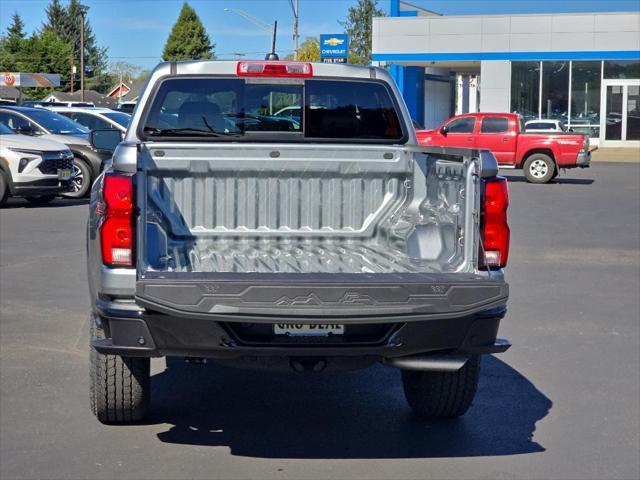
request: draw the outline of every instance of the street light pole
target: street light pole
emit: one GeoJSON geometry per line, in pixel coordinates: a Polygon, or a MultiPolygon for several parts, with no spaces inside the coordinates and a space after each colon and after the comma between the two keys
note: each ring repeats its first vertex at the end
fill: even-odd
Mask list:
{"type": "Polygon", "coordinates": [[[234,8],[224,8],[224,11],[235,14],[244,18],[266,32],[270,33],[272,36],[272,46],[270,55],[275,53],[276,35],[277,25],[277,21],[274,21],[273,27],[252,15],[242,10],[234,8]]]}
{"type": "Polygon", "coordinates": [[[80,17],[80,23],[81,21],[80,30],[80,70],[81,68],[80,77],[81,101],[84,102],[84,76],[85,72],[84,65],[84,11],[82,11],[80,17]]]}

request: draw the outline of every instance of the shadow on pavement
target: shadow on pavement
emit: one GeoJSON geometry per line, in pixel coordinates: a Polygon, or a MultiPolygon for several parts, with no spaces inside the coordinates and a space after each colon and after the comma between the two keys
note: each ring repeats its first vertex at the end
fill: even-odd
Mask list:
{"type": "Polygon", "coordinates": [[[152,377],[153,402],[151,423],[174,425],[157,436],[164,443],[229,447],[233,455],[268,458],[414,458],[510,455],[545,451],[543,447],[532,440],[536,422],[545,417],[553,403],[522,375],[497,358],[484,356],[482,366],[482,374],[478,393],[472,407],[465,416],[455,420],[420,421],[410,413],[402,392],[399,371],[379,365],[363,371],[304,374],[239,370],[210,364],[202,366],[184,364],[181,359],[168,359],[166,371],[152,377]]]}
{"type": "Polygon", "coordinates": [[[55,208],[79,205],[88,205],[90,202],[89,198],[76,199],[56,198],[49,203],[40,205],[31,203],[24,199],[19,197],[7,199],[6,203],[0,207],[0,209],[13,209],[24,208],[28,209],[37,208],[55,208]]]}
{"type": "MultiPolygon", "coordinates": [[[[548,184],[562,184],[585,185],[591,185],[596,181],[593,179],[584,179],[570,178],[566,178],[559,176],[552,180],[548,184]]],[[[502,173],[500,175],[506,178],[510,182],[516,182],[527,183],[525,176],[511,175],[506,175],[502,173]]]]}

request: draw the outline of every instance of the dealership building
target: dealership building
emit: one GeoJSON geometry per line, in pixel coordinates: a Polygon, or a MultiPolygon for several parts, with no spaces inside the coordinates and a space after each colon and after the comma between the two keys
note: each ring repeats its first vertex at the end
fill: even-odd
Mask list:
{"type": "Polygon", "coordinates": [[[472,112],[517,112],[527,119],[559,119],[575,131],[590,134],[593,143],[605,146],[640,147],[640,12],[450,16],[445,16],[399,0],[391,0],[389,17],[373,18],[372,60],[381,65],[388,65],[415,120],[429,128],[435,127],[454,114],[472,112]]]}

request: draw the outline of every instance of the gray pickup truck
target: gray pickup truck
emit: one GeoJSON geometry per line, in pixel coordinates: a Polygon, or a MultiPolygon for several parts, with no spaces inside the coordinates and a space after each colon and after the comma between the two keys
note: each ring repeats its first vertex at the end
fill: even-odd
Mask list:
{"type": "Polygon", "coordinates": [[[269,61],[204,61],[160,64],[151,74],[122,143],[117,131],[93,131],[92,142],[100,150],[115,149],[112,164],[93,185],[88,226],[88,272],[92,299],[91,326],[91,406],[99,421],[106,423],[129,423],[143,420],[150,406],[150,357],[179,356],[196,361],[204,359],[241,367],[316,372],[334,369],[367,367],[378,362],[400,369],[408,403],[421,417],[456,417],[468,410],[477,388],[481,354],[504,352],[511,344],[495,337],[505,312],[509,289],[502,276],[509,249],[508,190],[489,151],[418,146],[410,117],[395,84],[383,68],[269,61]]]}

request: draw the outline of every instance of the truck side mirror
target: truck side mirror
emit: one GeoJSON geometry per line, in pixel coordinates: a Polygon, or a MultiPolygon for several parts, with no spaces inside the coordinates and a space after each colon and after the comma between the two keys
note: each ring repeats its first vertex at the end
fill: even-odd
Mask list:
{"type": "Polygon", "coordinates": [[[122,131],[115,129],[95,129],[90,132],[90,143],[94,149],[99,150],[113,152],[116,148],[123,138],[122,131]]]}
{"type": "Polygon", "coordinates": [[[445,136],[446,136],[449,130],[448,126],[445,125],[440,128],[440,133],[445,136]]]}

